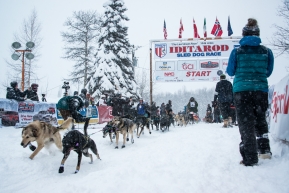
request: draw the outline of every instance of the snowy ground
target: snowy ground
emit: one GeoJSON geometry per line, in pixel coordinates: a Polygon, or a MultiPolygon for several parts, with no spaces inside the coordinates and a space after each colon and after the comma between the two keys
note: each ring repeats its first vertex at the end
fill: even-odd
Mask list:
{"type": "MultiPolygon", "coordinates": [[[[79,174],[73,174],[77,163],[77,154],[72,152],[65,164],[65,171],[61,174],[57,173],[63,155],[54,145],[50,147],[50,154],[48,149],[43,149],[32,161],[28,158],[31,153],[30,149],[20,146],[22,129],[16,129],[12,127],[0,128],[0,143],[1,149],[0,161],[1,165],[0,170],[0,193],[26,192],[35,193],[66,193],[79,192],[86,193],[97,192],[101,193],[124,192],[128,193],[135,192],[139,193],[158,192],[172,193],[179,192],[191,192],[238,193],[260,192],[265,193],[289,193],[288,179],[289,171],[289,148],[285,145],[274,141],[271,137],[271,146],[274,157],[270,160],[261,160],[259,166],[251,167],[245,167],[239,164],[241,157],[238,150],[240,139],[238,128],[221,128],[221,124],[209,124],[201,123],[185,127],[176,127],[165,133],[153,131],[151,135],[146,131],[139,139],[135,137],[135,144],[128,143],[124,149],[114,149],[114,144],[110,144],[108,137],[103,140],[101,131],[91,136],[95,140],[102,160],[97,160],[94,155],[94,164],[89,164],[89,158],[83,157],[79,174]]],[[[94,130],[91,126],[88,132],[92,133],[97,131],[104,125],[96,125],[94,130]]]]}

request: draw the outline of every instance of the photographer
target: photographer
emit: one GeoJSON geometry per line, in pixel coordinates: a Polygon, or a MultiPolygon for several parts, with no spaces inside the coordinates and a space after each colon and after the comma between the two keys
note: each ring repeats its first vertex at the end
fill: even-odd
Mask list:
{"type": "Polygon", "coordinates": [[[68,90],[70,89],[69,82],[64,82],[64,86],[63,84],[62,89],[65,89],[64,96],[68,96],[68,90]]]}

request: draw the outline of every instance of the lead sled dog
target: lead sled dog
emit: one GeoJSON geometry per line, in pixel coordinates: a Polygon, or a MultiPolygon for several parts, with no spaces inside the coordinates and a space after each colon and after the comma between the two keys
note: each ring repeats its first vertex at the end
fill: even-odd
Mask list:
{"type": "Polygon", "coordinates": [[[23,128],[22,133],[22,140],[20,145],[24,148],[25,148],[29,145],[31,150],[33,151],[29,158],[32,159],[37,155],[42,148],[50,143],[55,143],[55,144],[59,150],[62,150],[62,145],[61,136],[59,132],[61,130],[70,129],[73,125],[73,118],[70,117],[66,120],[65,120],[63,124],[57,127],[45,122],[35,121],[32,122],[23,128]],[[32,146],[31,142],[33,142],[36,141],[37,143],[37,147],[32,146]]]}

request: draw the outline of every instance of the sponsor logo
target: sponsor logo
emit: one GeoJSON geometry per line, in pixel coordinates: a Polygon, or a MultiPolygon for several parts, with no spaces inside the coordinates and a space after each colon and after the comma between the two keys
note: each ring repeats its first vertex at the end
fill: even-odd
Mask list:
{"type": "Polygon", "coordinates": [[[174,77],[174,72],[164,72],[164,76],[167,77],[174,77]]]}
{"type": "Polygon", "coordinates": [[[218,70],[217,72],[217,76],[218,74],[219,76],[223,74],[223,71],[222,70],[218,70]]]}
{"type": "Polygon", "coordinates": [[[158,57],[162,58],[163,57],[167,54],[167,44],[155,44],[155,53],[158,57]]]}
{"type": "Polygon", "coordinates": [[[201,68],[218,68],[219,67],[219,63],[217,62],[207,61],[209,62],[202,62],[201,64],[201,68]]]}
{"type": "Polygon", "coordinates": [[[159,81],[164,79],[160,76],[156,76],[156,80],[159,81]]]}
{"type": "Polygon", "coordinates": [[[183,63],[182,66],[183,69],[185,70],[189,70],[194,69],[194,64],[187,63],[183,63]]]}
{"type": "Polygon", "coordinates": [[[172,67],[167,65],[167,62],[163,62],[163,66],[161,66],[157,67],[161,70],[171,70],[172,67]]]}

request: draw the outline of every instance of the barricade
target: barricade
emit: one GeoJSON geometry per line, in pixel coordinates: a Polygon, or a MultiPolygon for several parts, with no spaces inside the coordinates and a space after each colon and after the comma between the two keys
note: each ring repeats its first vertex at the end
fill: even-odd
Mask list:
{"type": "MultiPolygon", "coordinates": [[[[6,99],[0,98],[0,121],[1,119],[0,127],[10,126],[22,127],[36,120],[47,122],[53,125],[57,125],[62,123],[63,119],[60,113],[56,107],[56,103],[41,102],[33,101],[29,101],[27,100],[22,102],[18,102],[15,100],[6,99]]],[[[110,121],[112,118],[111,111],[112,113],[112,107],[108,106],[98,106],[100,107],[92,106],[87,107],[89,108],[84,108],[80,110],[81,114],[86,117],[91,117],[89,124],[99,124],[110,121]]]]}
{"type": "Polygon", "coordinates": [[[285,77],[272,87],[271,86],[273,92],[272,99],[272,103],[270,106],[270,130],[269,130],[273,137],[276,139],[282,140],[284,142],[289,143],[289,113],[288,115],[289,109],[289,75],[285,77]]]}

